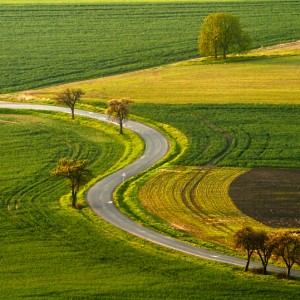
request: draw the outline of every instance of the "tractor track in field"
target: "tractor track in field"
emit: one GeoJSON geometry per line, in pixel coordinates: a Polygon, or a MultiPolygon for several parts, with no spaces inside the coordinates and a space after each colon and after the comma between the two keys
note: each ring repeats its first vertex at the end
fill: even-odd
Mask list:
{"type": "MultiPolygon", "coordinates": [[[[168,141],[163,135],[153,128],[137,122],[128,121],[125,127],[139,134],[145,143],[145,150],[142,156],[132,163],[124,168],[104,178],[91,187],[87,195],[87,201],[95,214],[115,226],[125,231],[150,242],[178,251],[201,258],[223,263],[244,267],[245,263],[245,259],[239,258],[200,248],[164,235],[149,229],[135,222],[120,212],[113,202],[113,194],[115,190],[123,181],[122,175],[126,173],[127,179],[148,168],[160,160],[168,153],[169,147],[168,141]]],[[[51,111],[70,113],[68,108],[43,105],[27,104],[0,103],[0,108],[51,111]]],[[[102,121],[108,122],[107,116],[97,113],[80,110],[75,110],[76,114],[81,116],[88,117],[102,121]]],[[[268,266],[268,272],[285,273],[285,269],[280,267],[268,266]]],[[[250,268],[260,268],[262,265],[251,261],[250,268]]],[[[290,275],[300,277],[300,271],[292,270],[290,275]]],[[[224,155],[226,147],[220,154],[224,155]]]]}
{"type": "MultiPolygon", "coordinates": [[[[230,148],[232,144],[232,136],[228,133],[224,131],[224,129],[214,124],[206,122],[206,125],[212,129],[222,134],[226,141],[226,145],[222,150],[212,157],[212,159],[199,169],[195,174],[185,185],[181,193],[182,200],[186,207],[188,207],[194,214],[199,215],[201,208],[197,202],[195,195],[195,191],[200,182],[208,175],[215,165],[216,162],[222,159],[223,156],[227,153],[230,148]],[[199,175],[201,176],[195,181],[194,181],[198,176],[199,175]],[[205,171],[202,175],[199,174],[205,171]]],[[[203,151],[205,151],[206,147],[205,148],[203,151]]]]}

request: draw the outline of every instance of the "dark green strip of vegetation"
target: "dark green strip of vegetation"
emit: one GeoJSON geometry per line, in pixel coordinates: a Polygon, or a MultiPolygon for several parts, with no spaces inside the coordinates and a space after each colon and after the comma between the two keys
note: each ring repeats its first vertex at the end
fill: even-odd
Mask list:
{"type": "Polygon", "coordinates": [[[263,46],[299,39],[300,25],[299,20],[300,4],[298,0],[277,1],[268,1],[218,2],[158,3],[71,5],[1,5],[0,10],[1,17],[0,22],[0,93],[10,92],[115,74],[169,63],[195,57],[197,56],[197,39],[200,27],[204,17],[213,12],[221,11],[228,12],[240,18],[245,30],[249,32],[253,41],[253,47],[263,46]]]}
{"type": "Polygon", "coordinates": [[[181,130],[189,138],[189,146],[184,155],[177,160],[175,164],[192,166],[203,165],[216,159],[215,163],[219,166],[252,167],[283,167],[300,168],[300,117],[300,107],[296,105],[199,105],[192,104],[181,105],[137,104],[133,106],[133,113],[159,122],[165,122],[181,130]]]}

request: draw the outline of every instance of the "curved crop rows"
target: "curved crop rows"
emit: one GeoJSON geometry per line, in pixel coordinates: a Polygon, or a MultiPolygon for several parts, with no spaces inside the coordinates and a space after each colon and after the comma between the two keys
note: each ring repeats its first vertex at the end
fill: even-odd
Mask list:
{"type": "Polygon", "coordinates": [[[262,226],[239,211],[234,204],[228,194],[229,186],[234,179],[248,171],[247,169],[223,167],[224,168],[211,168],[207,167],[199,168],[188,167],[184,168],[164,169],[159,171],[147,182],[139,189],[139,198],[142,204],[153,214],[168,222],[171,226],[187,232],[199,238],[222,244],[227,244],[232,238],[233,232],[242,225],[250,224],[253,226],[262,226]]]}

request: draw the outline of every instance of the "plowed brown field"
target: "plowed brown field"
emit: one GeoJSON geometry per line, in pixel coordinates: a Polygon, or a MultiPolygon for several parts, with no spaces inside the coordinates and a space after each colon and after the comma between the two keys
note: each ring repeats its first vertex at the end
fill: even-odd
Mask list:
{"type": "Polygon", "coordinates": [[[289,228],[300,227],[300,169],[283,169],[261,168],[257,168],[249,171],[236,178],[232,183],[229,189],[229,194],[237,207],[245,214],[268,226],[276,228],[283,227],[289,228]]]}

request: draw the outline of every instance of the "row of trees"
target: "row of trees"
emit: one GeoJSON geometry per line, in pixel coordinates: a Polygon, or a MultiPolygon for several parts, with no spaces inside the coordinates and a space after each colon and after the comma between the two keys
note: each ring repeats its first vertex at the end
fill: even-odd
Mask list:
{"type": "Polygon", "coordinates": [[[262,264],[263,274],[267,274],[267,268],[270,258],[272,257],[276,260],[281,260],[285,263],[287,270],[287,278],[290,278],[290,273],[292,268],[294,264],[300,265],[300,237],[299,233],[295,232],[286,232],[268,233],[263,230],[255,230],[250,227],[246,227],[236,232],[234,236],[235,247],[240,248],[246,251],[247,255],[247,259],[245,269],[245,271],[248,271],[250,260],[253,254],[256,254],[260,259],[262,264]]]}
{"type": "MultiPolygon", "coordinates": [[[[115,99],[109,100],[107,104],[107,108],[105,112],[112,120],[118,123],[120,128],[119,133],[123,135],[123,125],[124,121],[128,118],[129,114],[129,104],[134,102],[133,101],[125,98],[121,99],[115,99]]],[[[73,120],[75,117],[75,107],[76,103],[80,100],[81,96],[85,94],[82,89],[77,89],[67,88],[67,89],[57,94],[55,100],[60,104],[65,105],[71,109],[71,114],[73,120]]]]}
{"type": "MultiPolygon", "coordinates": [[[[72,205],[73,208],[77,208],[77,194],[80,188],[88,181],[91,174],[91,170],[88,167],[89,160],[85,160],[69,159],[65,157],[59,160],[55,169],[51,172],[51,176],[56,177],[65,178],[68,182],[71,189],[72,205]]],[[[105,112],[109,117],[113,121],[119,123],[119,133],[123,135],[123,125],[124,121],[128,118],[129,114],[129,104],[134,102],[128,99],[113,99],[108,101],[107,108],[105,112]]],[[[75,89],[67,88],[67,89],[57,94],[56,98],[55,98],[58,103],[65,105],[71,109],[71,116],[73,120],[75,117],[75,107],[76,103],[80,101],[81,97],[85,94],[83,90],[79,89],[75,89]]]]}

